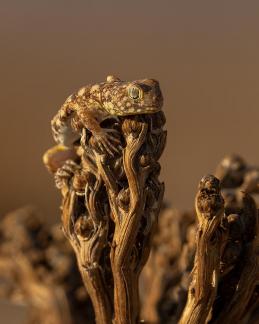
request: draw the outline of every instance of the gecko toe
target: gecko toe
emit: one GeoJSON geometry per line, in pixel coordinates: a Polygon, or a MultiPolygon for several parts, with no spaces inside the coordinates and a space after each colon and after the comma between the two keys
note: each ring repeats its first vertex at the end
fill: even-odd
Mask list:
{"type": "Polygon", "coordinates": [[[114,156],[116,154],[120,154],[120,153],[122,149],[120,143],[121,145],[121,143],[120,139],[116,136],[114,136],[120,133],[116,130],[112,129],[103,129],[103,132],[102,132],[97,135],[95,135],[95,137],[97,141],[99,149],[104,153],[107,152],[110,156],[114,156]]]}
{"type": "Polygon", "coordinates": [[[107,139],[109,139],[109,141],[112,141],[118,144],[122,142],[116,137],[112,135],[108,134],[106,134],[107,139]]]}
{"type": "Polygon", "coordinates": [[[112,151],[112,146],[109,141],[105,138],[102,140],[102,144],[104,148],[107,152],[109,154],[112,156],[114,156],[113,149],[112,151]]]}

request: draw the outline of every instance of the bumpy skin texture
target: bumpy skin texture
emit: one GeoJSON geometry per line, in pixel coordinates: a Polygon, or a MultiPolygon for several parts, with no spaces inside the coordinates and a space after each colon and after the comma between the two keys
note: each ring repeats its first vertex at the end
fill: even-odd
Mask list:
{"type": "Polygon", "coordinates": [[[122,81],[114,76],[108,76],[107,81],[97,84],[84,86],[77,92],[68,97],[52,121],[52,129],[54,137],[57,143],[67,146],[71,146],[74,142],[80,138],[80,130],[78,126],[78,120],[81,127],[89,130],[92,134],[100,143],[104,149],[110,153],[116,150],[117,139],[111,134],[115,130],[104,129],[99,125],[103,120],[114,117],[141,114],[160,112],[163,102],[163,100],[159,84],[156,80],[150,79],[146,79],[129,82],[122,81]]]}

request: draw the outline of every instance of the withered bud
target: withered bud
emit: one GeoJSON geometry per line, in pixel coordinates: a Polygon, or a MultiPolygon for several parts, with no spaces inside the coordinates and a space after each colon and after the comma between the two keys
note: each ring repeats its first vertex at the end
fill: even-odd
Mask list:
{"type": "Polygon", "coordinates": [[[140,133],[142,128],[142,124],[136,120],[128,119],[127,119],[123,122],[122,126],[122,130],[126,137],[131,136],[134,138],[136,138],[138,137],[140,133]]]}
{"type": "Polygon", "coordinates": [[[204,215],[206,217],[210,218],[216,215],[224,206],[224,201],[221,195],[220,190],[220,182],[217,178],[212,175],[205,175],[201,180],[199,184],[199,188],[198,193],[196,199],[196,204],[198,211],[204,215]]]}
{"type": "Polygon", "coordinates": [[[95,183],[96,179],[94,175],[92,173],[88,172],[81,172],[77,174],[76,174],[73,179],[73,188],[77,191],[85,192],[84,191],[87,183],[90,188],[94,188],[95,183]]]}
{"type": "Polygon", "coordinates": [[[212,175],[205,175],[201,180],[199,184],[199,190],[201,191],[205,191],[209,193],[212,192],[217,192],[217,194],[220,190],[220,182],[217,178],[212,175]]]}
{"type": "Polygon", "coordinates": [[[222,187],[225,188],[234,188],[239,186],[242,184],[244,175],[247,168],[246,162],[238,155],[234,154],[231,155],[227,156],[221,161],[221,162],[218,166],[215,174],[218,179],[220,179],[222,187]]]}
{"type": "Polygon", "coordinates": [[[125,210],[127,210],[129,207],[130,199],[130,195],[129,188],[125,188],[127,189],[122,189],[119,193],[117,199],[118,202],[120,207],[125,210]]]}
{"type": "Polygon", "coordinates": [[[93,222],[91,218],[86,216],[87,215],[82,215],[76,220],[75,227],[75,232],[79,238],[87,240],[91,237],[94,231],[94,226],[93,222]]]}
{"type": "Polygon", "coordinates": [[[140,165],[143,167],[145,167],[149,165],[153,162],[153,159],[151,155],[149,154],[144,154],[146,155],[141,155],[139,161],[140,161],[140,165]]]}
{"type": "Polygon", "coordinates": [[[125,178],[125,172],[123,166],[123,160],[122,158],[118,158],[117,160],[116,158],[114,165],[113,163],[113,168],[114,172],[117,176],[120,181],[124,176],[125,178]]]}

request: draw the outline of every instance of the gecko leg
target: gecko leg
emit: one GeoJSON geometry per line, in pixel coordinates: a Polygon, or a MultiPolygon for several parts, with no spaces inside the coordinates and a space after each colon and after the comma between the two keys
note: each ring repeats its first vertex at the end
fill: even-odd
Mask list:
{"type": "Polygon", "coordinates": [[[55,141],[59,144],[61,144],[68,147],[72,147],[75,141],[76,141],[80,138],[80,134],[72,128],[71,122],[74,114],[74,112],[70,107],[68,104],[64,104],[61,108],[60,110],[52,120],[51,123],[52,129],[52,133],[55,141]]]}
{"type": "Polygon", "coordinates": [[[114,135],[119,133],[118,132],[118,131],[114,129],[109,129],[103,128],[100,126],[100,122],[102,120],[101,116],[95,116],[93,112],[91,111],[86,111],[85,109],[83,110],[78,111],[78,115],[80,119],[85,127],[87,129],[91,132],[96,141],[98,146],[102,152],[107,152],[108,154],[113,156],[114,154],[119,153],[121,149],[120,144],[120,140],[114,135]],[[99,118],[100,121],[98,121],[99,118]]]}
{"type": "Polygon", "coordinates": [[[99,147],[102,151],[105,150],[111,155],[112,155],[113,157],[114,153],[119,153],[121,149],[120,142],[120,140],[111,134],[109,133],[119,133],[115,130],[111,129],[106,129],[102,128],[101,131],[94,135],[96,140],[99,147]]]}

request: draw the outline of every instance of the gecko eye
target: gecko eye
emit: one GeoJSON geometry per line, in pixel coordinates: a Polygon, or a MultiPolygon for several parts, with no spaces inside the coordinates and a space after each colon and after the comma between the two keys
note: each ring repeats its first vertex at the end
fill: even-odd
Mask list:
{"type": "Polygon", "coordinates": [[[139,87],[133,86],[128,89],[128,93],[130,98],[135,100],[141,98],[142,94],[142,93],[141,89],[137,88],[139,87]]]}

